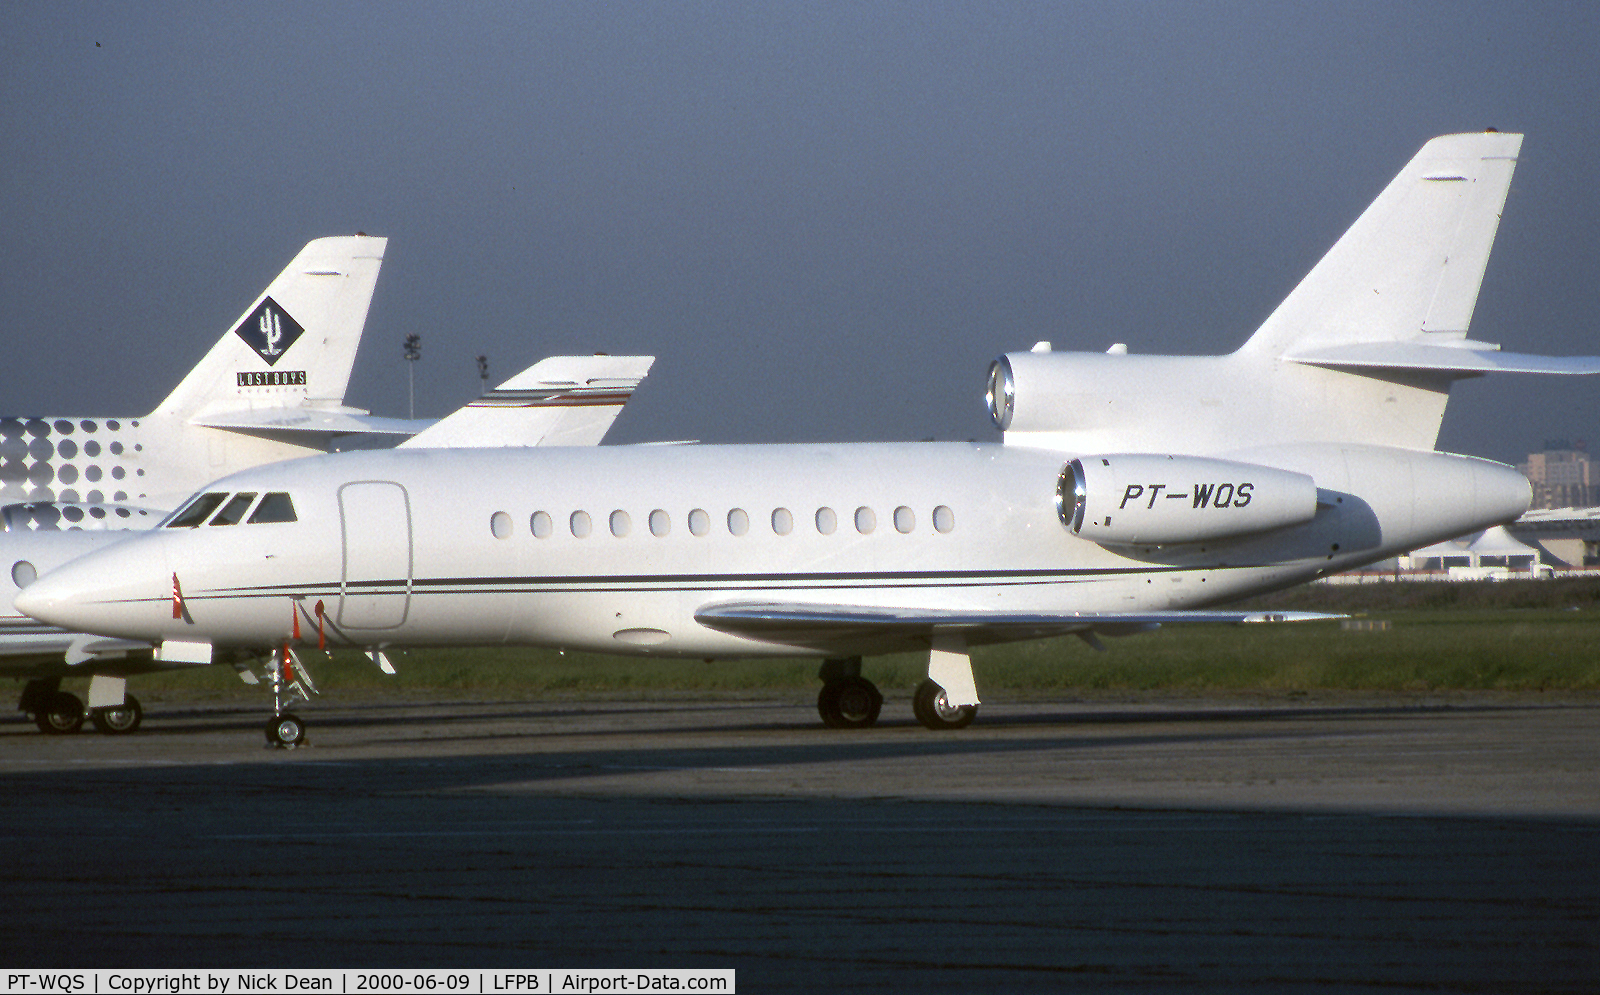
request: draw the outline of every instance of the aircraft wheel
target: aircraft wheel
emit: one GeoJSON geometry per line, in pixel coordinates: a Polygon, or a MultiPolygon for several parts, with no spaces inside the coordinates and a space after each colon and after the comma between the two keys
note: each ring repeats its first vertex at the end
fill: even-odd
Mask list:
{"type": "Polygon", "coordinates": [[[90,710],[90,718],[97,730],[103,734],[114,735],[128,734],[134,732],[142,723],[142,707],[136,698],[131,695],[126,695],[124,705],[90,710]]]}
{"type": "Polygon", "coordinates": [[[47,734],[62,735],[76,733],[81,727],[85,718],[85,712],[81,700],[69,692],[57,691],[48,695],[44,700],[43,707],[34,714],[35,721],[40,730],[47,734]]]}
{"type": "Polygon", "coordinates": [[[819,694],[818,709],[825,725],[831,728],[862,728],[874,725],[880,714],[883,701],[882,694],[872,682],[860,677],[849,677],[837,681],[826,683],[819,694]]]}
{"type": "Polygon", "coordinates": [[[267,741],[271,745],[281,747],[291,747],[301,745],[305,739],[306,731],[304,721],[291,713],[285,713],[271,719],[266,728],[267,741]]]}
{"type": "Polygon", "coordinates": [[[917,689],[913,701],[914,714],[921,724],[932,730],[950,730],[963,728],[971,724],[977,713],[977,705],[954,706],[949,703],[945,689],[930,679],[922,682],[917,689]]]}

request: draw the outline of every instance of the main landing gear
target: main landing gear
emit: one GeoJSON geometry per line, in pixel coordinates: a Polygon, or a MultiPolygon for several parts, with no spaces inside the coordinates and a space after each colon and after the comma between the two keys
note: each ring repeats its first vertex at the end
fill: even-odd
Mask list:
{"type": "Polygon", "coordinates": [[[876,723],[882,708],[883,696],[872,682],[860,676],[861,658],[825,660],[818,674],[825,684],[818,695],[818,710],[825,725],[830,728],[864,728],[876,723]]]}
{"type": "Polygon", "coordinates": [[[61,690],[59,677],[30,680],[24,688],[17,708],[30,714],[40,731],[49,735],[70,735],[79,731],[87,717],[101,733],[113,735],[127,734],[136,730],[142,722],[143,708],[135,697],[124,694],[124,679],[96,675],[91,683],[89,708],[76,694],[61,690]]]}
{"type": "Polygon", "coordinates": [[[49,735],[66,735],[76,733],[85,722],[86,712],[81,699],[72,693],[60,690],[60,679],[33,679],[26,684],[18,706],[19,710],[30,713],[40,731],[49,735]]]}
{"type": "Polygon", "coordinates": [[[90,709],[89,716],[96,729],[103,734],[114,735],[124,735],[134,732],[141,724],[143,715],[142,707],[137,699],[131,695],[126,695],[121,705],[90,709]]]}
{"type": "MultiPolygon", "coordinates": [[[[913,699],[913,712],[919,723],[932,731],[964,729],[974,721],[979,706],[969,658],[964,644],[944,637],[935,637],[930,648],[928,678],[919,685],[913,699]]],[[[818,697],[818,711],[826,727],[840,729],[865,728],[875,724],[881,712],[884,697],[874,684],[861,676],[861,657],[826,659],[818,672],[823,685],[818,697]]]]}
{"type": "Polygon", "coordinates": [[[947,690],[929,678],[918,686],[913,699],[913,711],[919,722],[927,728],[934,730],[951,730],[964,728],[972,723],[977,713],[977,705],[951,705],[947,690]]]}

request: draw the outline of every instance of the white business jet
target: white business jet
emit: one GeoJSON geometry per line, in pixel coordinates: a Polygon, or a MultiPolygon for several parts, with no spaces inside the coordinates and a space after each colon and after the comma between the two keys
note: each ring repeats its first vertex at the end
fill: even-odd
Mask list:
{"type": "Polygon", "coordinates": [[[445,421],[381,419],[342,403],[388,240],[360,235],[317,239],[308,243],[152,414],[127,417],[0,417],[0,675],[27,680],[19,704],[46,733],[76,732],[86,718],[83,700],[59,687],[63,678],[90,678],[88,717],[104,733],[132,732],[142,721],[141,703],[126,692],[126,677],[169,666],[152,659],[150,644],[98,637],[36,622],[12,608],[14,595],[38,575],[87,552],[124,539],[129,529],[149,529],[207,480],[239,469],[324,451],[334,437],[425,435],[451,445],[597,444],[651,363],[649,357],[556,357],[542,361],[445,421]]]}
{"type": "MultiPolygon", "coordinates": [[[[366,647],[517,644],[653,656],[720,658],[802,654],[823,658],[819,712],[830,727],[868,726],[878,718],[883,696],[860,672],[863,655],[916,649],[928,654],[927,678],[913,697],[916,718],[933,730],[968,725],[980,704],[967,651],[975,645],[1074,633],[1091,642],[1179,621],[1269,621],[1262,613],[1208,609],[1516,519],[1529,505],[1529,483],[1508,465],[1432,451],[1452,381],[1491,372],[1597,373],[1600,359],[1512,355],[1466,335],[1522,136],[1489,132],[1431,140],[1246,343],[1230,356],[1186,357],[1051,352],[1045,343],[994,361],[987,400],[1004,442],[567,448],[490,451],[414,448],[320,456],[231,475],[208,486],[159,529],[61,568],[24,591],[17,606],[43,621],[155,645],[157,658],[201,661],[280,653],[316,620],[326,643],[366,647]]],[[[273,742],[298,742],[305,723],[282,709],[267,728],[273,742]]]]}

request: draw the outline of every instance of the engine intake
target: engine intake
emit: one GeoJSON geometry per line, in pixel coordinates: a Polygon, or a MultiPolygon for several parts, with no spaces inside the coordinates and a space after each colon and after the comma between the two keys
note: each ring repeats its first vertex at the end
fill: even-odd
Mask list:
{"type": "Polygon", "coordinates": [[[1307,522],[1316,515],[1317,487],[1308,475],[1254,464],[1212,458],[1147,454],[1119,454],[1084,457],[1068,462],[1061,471],[1056,494],[1057,512],[1064,526],[1081,537],[1105,544],[1167,544],[1199,542],[1261,533],[1307,522]]]}

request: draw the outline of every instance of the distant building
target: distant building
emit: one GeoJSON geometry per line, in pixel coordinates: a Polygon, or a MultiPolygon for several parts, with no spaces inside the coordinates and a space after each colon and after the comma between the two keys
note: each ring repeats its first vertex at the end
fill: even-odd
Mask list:
{"type": "Polygon", "coordinates": [[[1531,454],[1518,468],[1531,482],[1533,494],[1531,509],[1580,508],[1600,505],[1600,469],[1589,456],[1583,443],[1573,444],[1562,440],[1546,442],[1544,452],[1531,454]]]}
{"type": "Polygon", "coordinates": [[[1510,526],[1510,531],[1518,540],[1537,547],[1541,552],[1541,562],[1563,569],[1600,566],[1600,507],[1531,510],[1510,526]]]}

